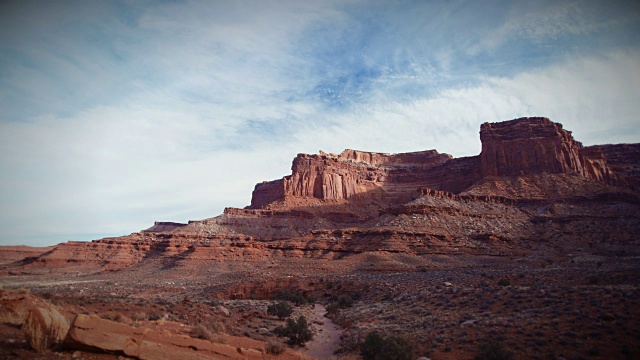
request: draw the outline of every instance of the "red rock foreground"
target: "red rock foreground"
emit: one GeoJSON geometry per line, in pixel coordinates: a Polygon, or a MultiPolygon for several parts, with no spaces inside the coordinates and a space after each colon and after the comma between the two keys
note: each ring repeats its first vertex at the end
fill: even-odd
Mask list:
{"type": "MultiPolygon", "coordinates": [[[[181,334],[173,333],[167,329],[176,328],[165,325],[165,320],[160,325],[160,329],[138,326],[107,320],[95,315],[91,315],[67,313],[67,316],[75,316],[71,326],[65,316],[60,313],[56,307],[24,291],[19,292],[0,290],[0,324],[9,324],[20,327],[30,348],[43,355],[52,354],[51,350],[56,350],[61,357],[64,353],[60,350],[79,350],[89,353],[120,355],[143,360],[170,359],[258,359],[274,357],[265,353],[265,343],[239,337],[234,338],[218,337],[221,341],[235,343],[233,345],[195,338],[181,334]]],[[[288,350],[279,356],[284,359],[305,359],[305,355],[288,350]]],[[[175,324],[180,328],[186,327],[182,324],[175,324]]]]}
{"type": "Polygon", "coordinates": [[[262,359],[262,352],[252,349],[248,349],[210,342],[205,340],[194,339],[186,336],[173,335],[168,332],[162,332],[145,328],[135,328],[131,326],[103,319],[96,316],[90,316],[79,314],[75,319],[65,341],[65,346],[72,349],[95,350],[124,355],[142,360],[165,359],[169,360],[176,359],[262,359]]]}

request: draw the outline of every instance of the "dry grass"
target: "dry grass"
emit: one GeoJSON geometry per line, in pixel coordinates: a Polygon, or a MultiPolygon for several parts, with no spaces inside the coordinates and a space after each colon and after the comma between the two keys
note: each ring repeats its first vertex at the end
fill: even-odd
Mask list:
{"type": "Polygon", "coordinates": [[[193,327],[189,334],[191,337],[211,341],[213,338],[213,334],[206,328],[202,325],[198,325],[194,327],[193,327]]]}
{"type": "Polygon", "coordinates": [[[269,340],[266,345],[265,348],[266,353],[277,355],[283,353],[285,350],[285,345],[281,343],[274,340],[269,340]]]}
{"type": "Polygon", "coordinates": [[[133,322],[132,319],[124,315],[123,313],[114,311],[110,311],[100,315],[101,318],[129,325],[132,325],[133,322]]]}

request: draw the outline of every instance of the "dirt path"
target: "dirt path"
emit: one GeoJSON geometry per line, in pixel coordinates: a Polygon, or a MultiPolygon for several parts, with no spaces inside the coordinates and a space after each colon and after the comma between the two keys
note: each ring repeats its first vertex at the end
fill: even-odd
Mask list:
{"type": "Polygon", "coordinates": [[[308,355],[321,360],[325,360],[330,358],[338,347],[340,337],[342,330],[328,318],[324,317],[326,310],[324,306],[316,303],[315,306],[310,316],[310,321],[316,329],[313,340],[307,343],[306,348],[303,352],[308,355]]]}

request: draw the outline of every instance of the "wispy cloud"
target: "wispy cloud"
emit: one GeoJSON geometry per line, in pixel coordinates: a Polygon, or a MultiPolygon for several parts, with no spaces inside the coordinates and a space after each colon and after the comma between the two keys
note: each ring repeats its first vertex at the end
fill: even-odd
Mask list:
{"type": "Polygon", "coordinates": [[[140,2],[6,2],[0,4],[0,171],[0,243],[49,243],[65,237],[88,240],[98,233],[119,234],[143,229],[154,220],[182,221],[218,215],[225,206],[247,206],[254,183],[287,175],[291,160],[297,152],[340,151],[346,148],[391,152],[434,149],[459,156],[479,154],[478,128],[481,123],[532,115],[551,116],[588,144],[640,141],[637,122],[640,50],[638,5],[591,2],[454,2],[420,1],[384,2],[360,0],[328,1],[140,2]]]}

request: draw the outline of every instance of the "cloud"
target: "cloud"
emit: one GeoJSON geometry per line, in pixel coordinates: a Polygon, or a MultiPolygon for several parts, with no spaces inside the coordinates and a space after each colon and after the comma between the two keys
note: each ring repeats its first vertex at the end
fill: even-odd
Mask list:
{"type": "Polygon", "coordinates": [[[447,89],[432,96],[397,102],[383,91],[374,95],[370,102],[362,104],[334,119],[336,125],[326,129],[321,129],[306,136],[302,135],[301,145],[310,150],[314,146],[322,146],[325,151],[338,152],[345,148],[358,148],[362,150],[393,152],[415,151],[434,148],[457,156],[476,155],[480,153],[479,128],[481,123],[507,120],[527,116],[545,116],[564,124],[566,128],[573,131],[576,138],[588,145],[607,143],[640,142],[640,131],[637,116],[637,101],[640,97],[640,73],[638,66],[640,50],[635,49],[587,57],[576,58],[568,56],[557,64],[541,69],[535,69],[510,77],[483,77],[479,82],[469,86],[447,89]]]}
{"type": "Polygon", "coordinates": [[[145,228],[155,220],[185,221],[215,216],[226,206],[248,206],[254,183],[286,176],[295,153],[339,152],[346,148],[387,152],[415,151],[434,148],[457,156],[476,155],[481,150],[478,135],[480,123],[534,115],[548,116],[562,123],[587,144],[624,141],[637,142],[638,57],[636,7],[551,2],[539,8],[528,3],[403,1],[394,3],[371,1],[263,1],[211,2],[185,1],[160,3],[126,2],[1,3],[0,7],[0,109],[0,243],[50,243],[63,238],[89,240],[101,234],[124,234],[145,228]]]}

